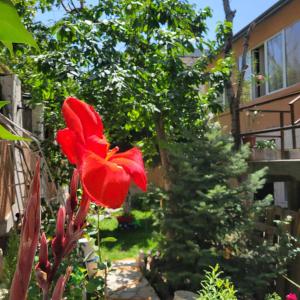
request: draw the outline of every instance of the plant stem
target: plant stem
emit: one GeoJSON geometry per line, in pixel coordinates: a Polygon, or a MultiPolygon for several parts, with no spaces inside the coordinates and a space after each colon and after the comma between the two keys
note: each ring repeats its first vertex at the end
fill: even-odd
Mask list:
{"type": "Polygon", "coordinates": [[[43,289],[43,300],[48,300],[49,299],[48,294],[48,289],[43,289]]]}
{"type": "MultiPolygon", "coordinates": [[[[99,266],[101,262],[102,263],[101,247],[100,230],[100,211],[101,211],[99,207],[97,209],[97,224],[98,230],[97,234],[98,246],[98,250],[99,264],[99,266]]],[[[105,267],[104,273],[105,271],[104,280],[104,299],[106,300],[107,298],[107,270],[105,267]]]]}
{"type": "Polygon", "coordinates": [[[97,233],[98,247],[98,251],[99,263],[103,262],[102,261],[101,250],[101,246],[100,231],[100,210],[101,209],[97,208],[97,225],[98,229],[97,227],[98,231],[97,233]]]}

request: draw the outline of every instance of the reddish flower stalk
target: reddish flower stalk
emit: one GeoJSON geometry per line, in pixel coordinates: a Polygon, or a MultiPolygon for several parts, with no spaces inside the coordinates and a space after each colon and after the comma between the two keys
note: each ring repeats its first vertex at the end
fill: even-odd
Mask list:
{"type": "Polygon", "coordinates": [[[26,299],[27,291],[29,283],[35,254],[38,242],[39,237],[40,225],[40,161],[38,160],[35,168],[35,172],[24,215],[21,232],[19,251],[18,256],[18,260],[15,272],[10,290],[10,300],[21,300],[26,299]]]}
{"type": "Polygon", "coordinates": [[[77,193],[77,191],[79,183],[79,173],[77,169],[74,169],[74,170],[71,181],[70,188],[70,194],[66,202],[66,212],[69,217],[70,218],[72,219],[74,211],[78,204],[77,193]]]}
{"type": "MultiPolygon", "coordinates": [[[[48,294],[55,275],[62,261],[76,246],[77,242],[82,235],[86,216],[88,212],[90,204],[89,198],[84,192],[80,202],[80,206],[76,214],[76,210],[78,204],[76,194],[78,183],[78,173],[75,169],[71,180],[70,195],[66,204],[68,212],[66,218],[66,208],[62,206],[59,209],[57,215],[55,236],[52,241],[51,247],[54,260],[52,266],[48,260],[48,251],[47,242],[45,234],[41,235],[39,261],[35,268],[37,280],[40,287],[43,291],[43,299],[48,299],[48,294]]],[[[62,276],[58,281],[56,286],[62,286],[63,278],[62,276]]],[[[55,295],[58,297],[59,293],[56,291],[55,295]]]]}
{"type": "Polygon", "coordinates": [[[52,250],[55,260],[60,260],[63,254],[63,251],[65,239],[65,229],[64,231],[65,221],[66,211],[65,207],[60,206],[57,216],[56,229],[56,235],[54,239],[52,241],[52,250]]]}
{"type": "Polygon", "coordinates": [[[40,246],[39,261],[37,265],[35,267],[35,272],[37,281],[39,285],[43,290],[43,291],[47,291],[48,289],[48,279],[51,269],[51,265],[48,259],[48,248],[47,241],[45,233],[44,232],[41,236],[40,246]]]}
{"type": "Polygon", "coordinates": [[[65,276],[61,275],[57,282],[53,292],[51,300],[61,300],[63,296],[63,294],[65,287],[66,283],[68,280],[70,276],[72,269],[71,267],[68,267],[66,271],[66,275],[65,276]]]}

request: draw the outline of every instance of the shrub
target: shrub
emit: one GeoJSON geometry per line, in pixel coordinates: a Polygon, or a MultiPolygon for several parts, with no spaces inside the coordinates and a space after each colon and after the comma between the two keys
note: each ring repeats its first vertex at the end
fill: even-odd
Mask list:
{"type": "Polygon", "coordinates": [[[199,292],[199,296],[196,300],[237,300],[236,293],[235,289],[233,285],[229,280],[230,279],[225,279],[221,278],[222,272],[219,267],[219,265],[214,266],[216,267],[211,267],[211,270],[205,272],[205,279],[201,283],[202,288],[199,292]]]}

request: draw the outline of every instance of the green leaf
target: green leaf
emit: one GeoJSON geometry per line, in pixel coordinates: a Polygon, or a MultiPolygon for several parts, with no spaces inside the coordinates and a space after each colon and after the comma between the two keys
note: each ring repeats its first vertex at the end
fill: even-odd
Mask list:
{"type": "Polygon", "coordinates": [[[88,293],[92,293],[102,288],[104,284],[103,279],[100,277],[97,277],[90,279],[86,286],[86,289],[88,293]]]}
{"type": "Polygon", "coordinates": [[[31,139],[27,138],[22,138],[24,137],[17,136],[11,133],[7,130],[1,125],[0,126],[0,139],[14,141],[20,140],[23,141],[31,141],[31,139]]]}
{"type": "Polygon", "coordinates": [[[101,240],[102,243],[107,242],[115,242],[118,240],[114,237],[106,237],[102,239],[101,240]]]}
{"type": "Polygon", "coordinates": [[[12,53],[12,43],[22,43],[27,44],[34,47],[38,50],[38,47],[32,35],[26,29],[22,23],[20,19],[16,10],[11,1],[7,0],[0,0],[0,40],[12,53]]]}
{"type": "Polygon", "coordinates": [[[10,103],[10,101],[0,101],[0,109],[6,105],[10,103]]]}

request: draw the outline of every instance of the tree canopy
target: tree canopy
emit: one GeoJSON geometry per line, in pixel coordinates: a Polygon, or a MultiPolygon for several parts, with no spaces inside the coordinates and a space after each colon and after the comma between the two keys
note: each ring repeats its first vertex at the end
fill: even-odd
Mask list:
{"type": "MultiPolygon", "coordinates": [[[[40,1],[19,1],[18,7],[28,28],[33,32],[41,51],[35,53],[20,45],[14,45],[15,57],[9,59],[10,66],[21,78],[25,91],[30,92],[32,96],[31,105],[43,103],[44,107],[48,148],[58,168],[60,158],[53,145],[54,132],[62,123],[59,112],[63,98],[69,95],[74,95],[94,105],[103,117],[105,126],[111,141],[126,149],[133,143],[141,146],[149,162],[161,161],[164,165],[162,143],[166,142],[169,136],[174,136],[184,128],[188,129],[202,124],[208,112],[220,110],[220,105],[216,99],[218,94],[223,88],[224,79],[229,73],[231,60],[218,60],[214,68],[209,68],[223,44],[225,26],[219,26],[216,41],[208,41],[205,36],[207,28],[206,21],[212,15],[209,7],[198,11],[184,0],[149,0],[145,1],[111,0],[100,1],[95,5],[88,6],[82,1],[73,1],[73,5],[66,6],[63,1],[46,0],[40,1]],[[35,21],[34,15],[41,11],[50,10],[54,5],[65,10],[65,14],[52,25],[47,25],[35,21]],[[199,53],[198,59],[191,65],[186,65],[182,57],[199,53]],[[201,93],[200,88],[205,84],[209,87],[207,93],[201,93]]],[[[1,57],[7,61],[9,54],[4,52],[1,57]]]]}

